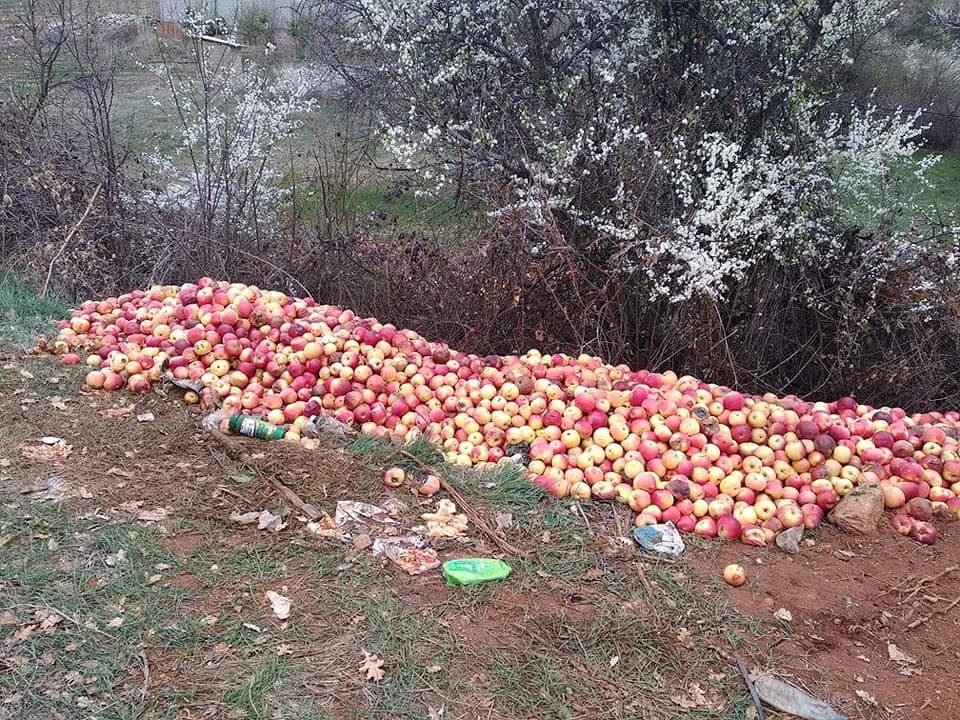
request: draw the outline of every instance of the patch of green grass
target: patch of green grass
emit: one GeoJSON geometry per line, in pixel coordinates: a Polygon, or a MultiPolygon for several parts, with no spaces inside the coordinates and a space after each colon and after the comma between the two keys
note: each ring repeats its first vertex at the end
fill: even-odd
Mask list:
{"type": "Polygon", "coordinates": [[[412,456],[424,464],[432,466],[441,464],[443,460],[442,456],[437,448],[423,436],[419,436],[400,447],[389,442],[369,435],[361,435],[345,446],[346,450],[353,455],[373,464],[392,464],[414,473],[423,473],[422,466],[416,461],[404,456],[400,450],[412,456]]]}
{"type": "Polygon", "coordinates": [[[728,599],[721,582],[713,578],[706,582],[694,580],[688,568],[682,564],[675,566],[653,564],[645,571],[648,577],[662,593],[669,597],[676,608],[686,612],[691,630],[716,632],[728,643],[736,648],[744,643],[745,638],[760,631],[760,624],[751,618],[736,611],[728,599]]]}
{"type": "Polygon", "coordinates": [[[585,689],[557,660],[531,651],[512,658],[497,657],[487,666],[486,673],[489,678],[489,691],[498,709],[509,717],[526,718],[557,718],[564,720],[575,716],[574,708],[585,696],[585,689]]]}
{"type": "Polygon", "coordinates": [[[502,464],[492,469],[482,471],[454,468],[450,480],[458,490],[492,509],[519,512],[529,511],[541,505],[545,496],[542,490],[527,478],[522,467],[512,464],[502,464]]]}
{"type": "Polygon", "coordinates": [[[367,718],[407,718],[417,720],[427,717],[428,707],[443,705],[443,697],[456,697],[464,692],[463,678],[456,678],[434,668],[446,668],[462,648],[456,635],[432,614],[420,612],[395,598],[385,588],[364,602],[362,609],[365,630],[361,648],[384,660],[386,676],[383,682],[368,685],[369,706],[358,715],[367,718]]]}
{"type": "Polygon", "coordinates": [[[398,466],[417,477],[424,473],[422,463],[431,467],[456,489],[469,499],[493,510],[521,513],[528,512],[539,506],[544,498],[543,491],[526,478],[521,467],[511,464],[502,464],[493,469],[482,471],[451,465],[445,461],[439,449],[422,435],[402,447],[403,451],[415,457],[419,463],[399,453],[397,446],[371,436],[361,435],[344,447],[351,454],[372,464],[398,466]]]}
{"type": "MultiPolygon", "coordinates": [[[[0,537],[9,538],[0,551],[0,611],[12,611],[18,619],[12,630],[0,626],[5,640],[16,627],[36,622],[34,613],[54,609],[62,619],[49,634],[37,629],[12,647],[10,672],[0,673],[0,695],[16,698],[7,707],[18,718],[78,717],[151,718],[181,717],[183,708],[226,705],[232,718],[328,718],[330,697],[307,693],[290,678],[310,678],[312,662],[274,654],[282,641],[307,654],[333,640],[346,644],[354,628],[346,621],[368,602],[368,590],[389,596],[381,569],[363,566],[345,579],[313,576],[318,550],[257,536],[246,547],[226,547],[214,541],[183,556],[166,549],[155,529],[132,523],[76,518],[53,505],[37,504],[20,509],[0,509],[0,537]],[[284,633],[263,617],[264,585],[293,573],[301,573],[302,595],[293,591],[296,635],[284,633]],[[170,672],[171,662],[185,682],[169,681],[140,697],[146,655],[161,663],[153,672],[170,672]],[[187,572],[201,579],[205,587],[194,592],[169,582],[187,572]],[[66,674],[75,669],[80,674],[75,679],[66,674]]],[[[423,626],[407,624],[407,612],[394,609],[391,628],[403,630],[404,641],[410,643],[423,626]]],[[[355,678],[356,663],[351,652],[349,659],[334,658],[334,665],[346,663],[355,678]]],[[[333,556],[343,557],[337,545],[333,556]]]]}
{"type": "Polygon", "coordinates": [[[255,670],[247,682],[239,687],[228,690],[224,695],[224,702],[236,712],[237,716],[254,720],[271,717],[266,700],[267,693],[279,686],[290,672],[290,663],[287,659],[273,657],[266,660],[255,670]]]}
{"type": "Polygon", "coordinates": [[[929,187],[916,184],[916,189],[919,193],[919,200],[921,204],[930,209],[938,208],[948,211],[956,211],[960,206],[960,152],[933,152],[923,151],[917,154],[919,158],[930,155],[940,155],[939,161],[928,171],[927,176],[929,187]]]}
{"type": "Polygon", "coordinates": [[[8,274],[0,274],[0,341],[6,341],[19,348],[27,348],[33,345],[39,335],[51,332],[53,320],[64,318],[67,313],[66,301],[50,296],[41,297],[20,281],[8,274]]]}
{"type": "Polygon", "coordinates": [[[284,576],[288,571],[288,565],[301,560],[312,559],[316,552],[300,546],[281,541],[273,542],[267,539],[257,537],[246,543],[238,545],[225,554],[215,549],[195,554],[196,559],[206,567],[217,564],[221,576],[230,578],[246,589],[253,589],[284,576]]]}
{"type": "Polygon", "coordinates": [[[863,199],[849,196],[844,199],[844,208],[847,221],[867,228],[885,224],[901,232],[908,231],[916,224],[922,228],[930,218],[936,224],[942,222],[950,226],[960,221],[960,153],[920,151],[910,161],[904,162],[892,168],[882,184],[872,187],[863,199]],[[926,182],[921,182],[916,176],[916,162],[931,155],[938,155],[939,159],[926,173],[926,182]],[[902,203],[910,203],[912,207],[900,210],[899,214],[892,214],[888,209],[901,207],[902,203]],[[884,212],[878,214],[877,208],[884,208],[884,212]]]}
{"type": "Polygon", "coordinates": [[[138,694],[142,681],[141,658],[144,647],[191,645],[198,636],[190,631],[181,605],[188,593],[166,585],[156,568],[161,562],[172,566],[177,560],[163,549],[153,531],[128,523],[113,524],[72,518],[59,508],[40,504],[15,511],[0,510],[0,534],[11,538],[0,552],[0,595],[4,609],[16,615],[19,631],[27,633],[9,649],[10,672],[0,673],[0,694],[16,698],[10,708],[17,717],[70,717],[104,712],[103,717],[141,716],[148,708],[138,694]],[[60,619],[48,629],[41,625],[29,629],[45,616],[60,619]]]}
{"type": "Polygon", "coordinates": [[[300,181],[297,185],[297,206],[295,211],[299,222],[309,226],[317,225],[353,233],[360,224],[375,225],[398,236],[412,232],[439,234],[455,242],[462,242],[461,236],[475,236],[487,221],[482,209],[470,204],[460,203],[452,195],[439,195],[419,194],[411,190],[391,186],[380,181],[368,182],[341,190],[336,189],[325,197],[320,187],[308,181],[300,181]]]}
{"type": "Polygon", "coordinates": [[[581,576],[590,569],[603,567],[603,558],[588,546],[589,538],[587,529],[579,515],[572,514],[572,501],[562,501],[546,507],[523,524],[523,530],[533,541],[533,551],[529,559],[516,561],[526,568],[523,582],[525,586],[536,582],[535,575],[539,573],[558,578],[572,578],[581,576]]]}
{"type": "Polygon", "coordinates": [[[749,658],[749,650],[742,645],[745,636],[758,630],[756,623],[734,611],[719,588],[698,582],[683,563],[668,565],[645,565],[647,581],[626,570],[632,566],[621,561],[606,566],[600,560],[601,576],[584,591],[582,581],[570,576],[541,580],[534,574],[523,591],[531,598],[531,611],[518,626],[523,641],[513,641],[510,648],[498,649],[487,662],[483,690],[504,718],[619,718],[643,717],[643,711],[655,708],[658,717],[668,720],[745,720],[750,701],[736,670],[720,653],[731,646],[749,658]],[[571,612],[556,604],[557,593],[588,594],[590,610],[571,612]],[[682,707],[674,698],[687,702],[686,691],[697,683],[708,695],[689,707],[682,707]],[[543,597],[545,603],[537,608],[537,597],[543,597]]]}

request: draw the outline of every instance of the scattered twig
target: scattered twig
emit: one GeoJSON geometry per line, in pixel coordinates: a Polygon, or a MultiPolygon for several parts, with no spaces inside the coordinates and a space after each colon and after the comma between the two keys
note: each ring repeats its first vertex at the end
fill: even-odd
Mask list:
{"type": "Polygon", "coordinates": [[[97,198],[102,187],[102,183],[98,184],[90,198],[86,207],[81,216],[68,233],[63,242],[49,263],[47,274],[40,293],[39,297],[45,297],[47,293],[53,270],[55,264],[65,250],[67,246],[89,214],[97,198]]]}
{"type": "Polygon", "coordinates": [[[934,575],[922,578],[918,580],[912,575],[908,576],[896,585],[892,585],[879,578],[872,578],[884,582],[889,588],[879,593],[880,598],[893,592],[903,593],[911,583],[914,590],[907,599],[913,596],[918,589],[925,589],[925,586],[934,582],[944,576],[960,569],[960,565],[953,565],[946,568],[942,571],[934,575]]]}
{"type": "Polygon", "coordinates": [[[588,534],[593,537],[592,529],[588,518],[579,502],[575,502],[574,505],[576,507],[584,521],[588,534]]]}
{"type": "Polygon", "coordinates": [[[765,720],[764,711],[758,694],[748,671],[743,661],[739,655],[734,654],[733,658],[750,694],[757,712],[757,720],[765,720]]]}
{"type": "Polygon", "coordinates": [[[152,683],[152,678],[148,659],[145,651],[141,650],[142,671],[144,678],[143,684],[140,691],[140,701],[142,704],[145,700],[149,689],[152,683]]]}
{"type": "Polygon", "coordinates": [[[237,492],[223,485],[218,485],[217,490],[222,493],[227,494],[241,501],[246,504],[249,504],[249,499],[237,492]]]}
{"type": "MultiPolygon", "coordinates": [[[[276,491],[312,521],[324,515],[319,509],[305,502],[291,489],[276,479],[262,473],[255,462],[245,451],[240,443],[217,429],[213,428],[208,431],[211,438],[219,444],[229,457],[248,466],[273,486],[276,491]]],[[[492,528],[464,497],[444,479],[438,475],[441,487],[448,493],[457,505],[483,535],[489,539],[503,551],[510,554],[525,557],[526,553],[511,544],[492,528]]],[[[437,474],[432,468],[414,455],[399,447],[395,452],[416,464],[430,474],[437,474]]]]}
{"type": "Polygon", "coordinates": [[[112,639],[112,636],[106,632],[94,627],[88,627],[69,614],[47,603],[40,605],[24,606],[43,609],[54,612],[79,628],[86,630],[91,630],[99,634],[112,639]]]}
{"type": "Polygon", "coordinates": [[[219,429],[213,428],[208,431],[210,436],[221,446],[229,457],[248,466],[262,479],[268,482],[276,491],[309,519],[314,520],[322,516],[322,512],[314,506],[304,501],[290,488],[275,478],[265,474],[260,470],[256,463],[245,451],[240,443],[224,434],[219,429]]]}
{"type": "Polygon", "coordinates": [[[642,564],[636,563],[635,565],[636,571],[642,585],[649,595],[653,596],[653,589],[651,584],[645,573],[644,569],[642,564]]]}
{"type": "Polygon", "coordinates": [[[928,587],[939,579],[959,569],[960,569],[960,565],[952,565],[935,575],[920,579],[912,591],[904,598],[903,602],[906,602],[910,600],[916,595],[922,591],[928,589],[928,587]]]}
{"type": "Polygon", "coordinates": [[[205,35],[200,35],[200,39],[205,42],[224,45],[234,49],[242,49],[244,46],[238,43],[215,36],[205,35]]]}
{"type": "Polygon", "coordinates": [[[310,520],[315,520],[323,514],[318,508],[304,501],[291,489],[280,481],[268,476],[263,476],[273,487],[279,493],[306,516],[310,520]]]}
{"type": "Polygon", "coordinates": [[[395,452],[419,466],[423,470],[431,474],[435,474],[439,478],[441,487],[449,494],[456,504],[484,536],[489,539],[503,551],[517,556],[526,557],[527,553],[514,546],[507,541],[487,523],[485,519],[467,502],[461,494],[430,466],[411,453],[399,448],[395,452]]]}
{"type": "Polygon", "coordinates": [[[943,615],[947,613],[955,607],[960,604],[960,595],[945,607],[937,610],[925,616],[919,618],[907,625],[907,629],[913,629],[925,623],[931,619],[936,615],[943,615]]]}

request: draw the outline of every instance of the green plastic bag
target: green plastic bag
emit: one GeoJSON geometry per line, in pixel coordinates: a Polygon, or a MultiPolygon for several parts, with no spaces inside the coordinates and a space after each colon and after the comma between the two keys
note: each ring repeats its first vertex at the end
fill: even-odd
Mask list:
{"type": "Polygon", "coordinates": [[[448,584],[454,586],[463,586],[505,579],[511,574],[512,568],[501,560],[489,558],[466,558],[450,560],[443,563],[442,574],[448,584]]]}

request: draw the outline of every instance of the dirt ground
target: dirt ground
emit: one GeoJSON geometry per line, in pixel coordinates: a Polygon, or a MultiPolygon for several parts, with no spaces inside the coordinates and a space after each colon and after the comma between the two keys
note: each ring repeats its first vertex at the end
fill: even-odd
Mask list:
{"type": "MultiPolygon", "coordinates": [[[[691,564],[707,575],[731,561],[742,564],[750,575],[748,585],[728,591],[740,609],[759,618],[786,608],[793,620],[778,627],[768,625],[756,639],[775,667],[828,688],[835,698],[853,698],[888,709],[891,717],[940,719],[960,717],[960,696],[944,679],[955,676],[960,657],[960,524],[941,525],[937,544],[922,547],[887,529],[876,537],[856,538],[827,526],[817,533],[814,544],[803,546],[799,555],[791,556],[769,550],[722,544],[715,556],[691,555],[691,564]],[[895,662],[891,657],[890,645],[906,654],[913,662],[895,662]]],[[[850,711],[850,717],[860,717],[859,712],[850,711]]]]}
{"type": "MultiPolygon", "coordinates": [[[[242,440],[257,470],[229,458],[200,426],[201,414],[179,402],[175,390],[143,396],[80,392],[80,372],[41,358],[9,353],[0,360],[0,498],[8,518],[0,528],[0,551],[11,561],[41,537],[55,551],[42,557],[63,564],[75,538],[111,531],[126,533],[144,559],[108,606],[134,605],[146,630],[110,646],[122,661],[74,701],[101,710],[97,717],[651,718],[755,718],[755,711],[732,661],[737,654],[753,669],[775,671],[853,717],[868,720],[947,720],[960,717],[960,698],[951,689],[960,659],[960,524],[939,527],[941,540],[932,547],[919,546],[887,529],[870,538],[856,538],[826,527],[806,538],[798,555],[692,538],[683,563],[672,565],[645,560],[632,545],[615,539],[629,529],[629,514],[615,506],[587,503],[580,508],[543,499],[534,506],[500,506],[483,500],[483,482],[469,498],[488,521],[510,511],[515,525],[502,532],[524,555],[507,558],[515,572],[506,583],[462,589],[448,588],[437,571],[414,577],[348,543],[316,539],[278,497],[267,477],[278,479],[305,500],[331,513],[337,500],[403,500],[405,526],[434,504],[406,490],[387,492],[380,481],[381,466],[328,441],[315,452],[284,444],[242,440]],[[266,508],[283,513],[288,526],[276,534],[231,522],[230,514],[266,508]],[[387,663],[383,682],[360,677],[357,666],[370,648],[387,663]],[[263,594],[269,589],[291,598],[295,613],[289,622],[277,620],[263,594]],[[749,584],[734,590],[717,581],[729,561],[746,566],[749,584]],[[56,534],[44,508],[52,506],[80,528],[56,534]],[[181,628],[186,617],[192,634],[158,638],[181,628]]],[[[30,640],[16,639],[30,621],[31,597],[43,593],[43,584],[28,590],[25,565],[0,585],[1,604],[13,612],[1,626],[0,683],[9,699],[0,704],[0,717],[69,717],[56,690],[31,695],[25,677],[59,683],[77,668],[62,657],[83,638],[51,649],[35,629],[30,640]]],[[[83,586],[94,589],[116,581],[109,561],[121,544],[101,544],[113,552],[84,565],[83,586]]],[[[466,543],[441,546],[441,558],[499,553],[475,528],[466,543]]],[[[71,617],[81,634],[89,607],[78,605],[71,617]]],[[[112,626],[100,623],[91,631],[106,637],[112,626]]]]}

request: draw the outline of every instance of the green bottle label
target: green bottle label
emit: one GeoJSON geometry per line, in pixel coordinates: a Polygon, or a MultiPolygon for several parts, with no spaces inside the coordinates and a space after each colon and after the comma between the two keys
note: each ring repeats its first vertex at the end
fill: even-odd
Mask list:
{"type": "Polygon", "coordinates": [[[253,417],[239,414],[231,416],[228,424],[231,430],[243,435],[260,439],[269,440],[277,440],[282,439],[285,434],[285,429],[268,423],[253,417]]]}

